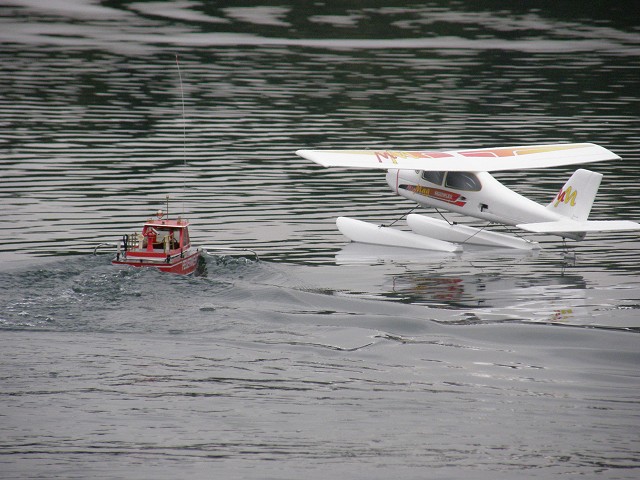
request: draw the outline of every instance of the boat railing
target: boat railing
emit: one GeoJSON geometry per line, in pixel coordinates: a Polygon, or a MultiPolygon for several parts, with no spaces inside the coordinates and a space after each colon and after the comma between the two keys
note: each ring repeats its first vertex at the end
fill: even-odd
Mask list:
{"type": "Polygon", "coordinates": [[[105,247],[118,248],[119,244],[113,243],[100,243],[94,247],[93,254],[96,255],[97,255],[98,248],[99,249],[105,247]]]}
{"type": "Polygon", "coordinates": [[[127,249],[130,250],[141,249],[143,245],[143,240],[144,238],[142,234],[137,232],[135,232],[128,236],[128,242],[127,249]]]}

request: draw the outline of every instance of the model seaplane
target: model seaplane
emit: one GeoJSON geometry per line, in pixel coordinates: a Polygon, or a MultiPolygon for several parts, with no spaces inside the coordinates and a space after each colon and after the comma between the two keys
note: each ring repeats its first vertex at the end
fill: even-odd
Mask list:
{"type": "MultiPolygon", "coordinates": [[[[494,171],[536,169],[620,159],[618,155],[601,146],[589,143],[570,143],[444,151],[336,150],[297,150],[297,155],[326,167],[387,170],[386,181],[394,192],[424,207],[431,207],[465,215],[492,223],[516,227],[526,232],[557,235],[565,239],[582,240],[588,232],[640,230],[640,224],[626,220],[587,220],[602,178],[602,174],[579,168],[560,190],[548,205],[544,206],[526,198],[503,185],[490,174],[494,171]]],[[[538,249],[538,244],[523,238],[410,213],[406,218],[411,232],[376,225],[346,217],[339,217],[336,222],[340,231],[352,241],[384,245],[454,252],[461,250],[462,243],[524,249],[538,249]]]]}

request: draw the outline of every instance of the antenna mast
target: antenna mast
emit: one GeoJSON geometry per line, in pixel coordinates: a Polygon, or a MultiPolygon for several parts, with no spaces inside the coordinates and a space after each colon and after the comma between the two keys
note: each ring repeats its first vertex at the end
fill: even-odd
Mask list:
{"type": "MultiPolygon", "coordinates": [[[[186,123],[185,110],[184,93],[181,72],[179,63],[178,54],[175,54],[176,63],[178,71],[181,96],[182,112],[183,136],[183,164],[185,171],[187,166],[186,155],[186,123]]],[[[183,192],[182,213],[184,216],[184,201],[186,194],[186,177],[185,179],[186,171],[183,175],[183,192]]]]}

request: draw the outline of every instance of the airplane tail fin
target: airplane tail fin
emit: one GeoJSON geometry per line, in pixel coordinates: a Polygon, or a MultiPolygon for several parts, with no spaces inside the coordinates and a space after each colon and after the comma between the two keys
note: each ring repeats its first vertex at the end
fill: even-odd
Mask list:
{"type": "Polygon", "coordinates": [[[577,240],[582,240],[588,232],[623,231],[640,230],[640,224],[631,221],[621,220],[601,220],[589,221],[588,218],[603,175],[583,169],[579,169],[573,174],[553,200],[546,208],[559,214],[566,218],[556,221],[520,224],[516,226],[525,230],[536,233],[550,233],[577,240]]]}
{"type": "Polygon", "coordinates": [[[578,169],[565,184],[553,200],[546,208],[572,220],[582,222],[587,221],[589,215],[602,178],[602,174],[583,169],[578,169]]]}

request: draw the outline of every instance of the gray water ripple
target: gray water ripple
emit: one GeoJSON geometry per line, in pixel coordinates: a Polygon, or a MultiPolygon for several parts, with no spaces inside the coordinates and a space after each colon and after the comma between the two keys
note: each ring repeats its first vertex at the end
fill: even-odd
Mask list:
{"type": "MultiPolygon", "coordinates": [[[[363,470],[426,465],[446,471],[447,465],[480,465],[492,471],[492,454],[501,456],[505,472],[523,468],[593,469],[596,462],[610,469],[636,468],[633,445],[615,439],[626,427],[610,423],[604,432],[597,422],[587,420],[597,407],[602,413],[613,407],[609,379],[616,371],[605,372],[584,391],[566,388],[574,365],[557,368],[555,348],[552,359],[528,363],[527,355],[498,352],[486,345],[483,350],[451,348],[444,342],[429,343],[442,351],[417,362],[415,354],[423,343],[405,343],[392,365],[366,351],[347,352],[323,349],[320,356],[295,344],[276,352],[272,347],[217,343],[189,343],[190,354],[185,354],[181,341],[162,342],[162,356],[129,339],[121,343],[114,357],[109,336],[91,352],[80,342],[60,338],[59,346],[70,352],[67,363],[75,366],[77,356],[89,361],[74,376],[64,378],[65,365],[54,354],[52,363],[41,362],[29,377],[42,381],[40,393],[15,383],[4,398],[12,405],[23,396],[53,400],[65,398],[67,393],[56,391],[54,385],[63,379],[69,384],[66,391],[75,393],[75,424],[94,427],[94,432],[75,429],[82,441],[56,430],[48,415],[52,407],[41,407],[26,426],[40,424],[39,440],[2,446],[3,453],[21,457],[33,470],[39,469],[37,457],[46,463],[48,457],[80,458],[91,453],[100,463],[103,456],[118,455],[125,464],[135,458],[164,463],[176,459],[226,459],[231,472],[241,462],[250,467],[265,459],[287,460],[295,471],[304,463],[315,479],[320,460],[323,470],[337,468],[332,460],[350,458],[363,470]],[[528,443],[538,447],[534,450],[520,447],[520,435],[512,428],[508,437],[486,439],[473,434],[464,447],[451,437],[451,424],[437,399],[442,396],[456,399],[447,405],[461,414],[470,414],[482,425],[508,422],[530,432],[553,428],[564,446],[553,451],[537,435],[529,434],[528,443]],[[580,443],[534,413],[548,410],[552,406],[584,425],[580,443]],[[207,436],[207,430],[194,423],[194,416],[175,413],[164,402],[181,400],[189,403],[197,418],[206,418],[223,434],[220,440],[207,436]],[[413,449],[406,449],[408,418],[398,414],[408,410],[424,435],[413,449]],[[105,416],[115,414],[98,403],[105,394],[121,401],[116,424],[105,416]],[[385,409],[393,420],[384,437],[379,437],[380,409],[385,409]],[[316,415],[309,415],[299,399],[311,399],[316,415]],[[597,457],[591,447],[604,436],[613,442],[599,445],[597,457]],[[134,440],[126,434],[133,425],[140,433],[134,440]],[[181,441],[173,441],[167,436],[181,431],[181,441]],[[327,422],[336,428],[333,434],[321,426],[327,422]],[[254,441],[245,439],[246,430],[253,432],[254,441]],[[416,420],[429,413],[430,422],[416,420]],[[478,357],[479,353],[491,360],[483,363],[478,357]],[[248,406],[256,402],[261,413],[248,406]],[[500,393],[506,390],[510,393],[506,400],[500,393]]],[[[378,351],[399,346],[395,341],[377,344],[378,351]]],[[[616,393],[624,396],[622,383],[616,393]]]]}

